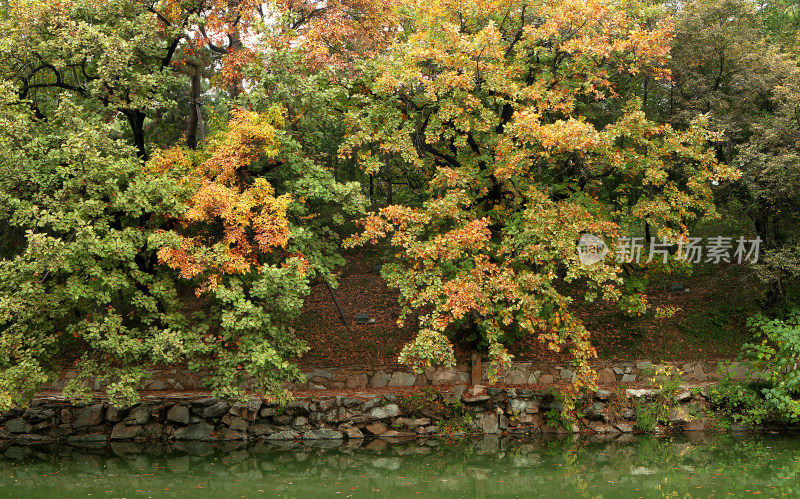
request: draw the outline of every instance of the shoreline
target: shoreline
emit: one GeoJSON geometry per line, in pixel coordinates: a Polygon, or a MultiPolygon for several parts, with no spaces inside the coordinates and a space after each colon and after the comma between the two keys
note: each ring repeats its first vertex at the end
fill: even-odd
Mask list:
{"type": "Polygon", "coordinates": [[[720,417],[710,408],[708,390],[714,383],[676,384],[668,391],[606,384],[592,394],[578,397],[572,409],[561,391],[552,386],[505,387],[478,385],[463,385],[370,389],[297,394],[294,401],[283,407],[253,397],[245,403],[230,404],[201,392],[144,392],[142,400],[130,408],[114,408],[101,392],[89,403],[73,403],[55,392],[41,393],[26,406],[0,414],[0,440],[26,445],[38,445],[62,442],[73,444],[122,441],[274,441],[357,440],[367,438],[443,438],[468,435],[506,435],[524,437],[551,434],[613,435],[639,433],[664,434],[731,431],[799,431],[800,427],[789,424],[772,424],[756,427],[734,424],[725,429],[720,417]],[[651,407],[661,411],[649,428],[642,420],[651,407]]]}

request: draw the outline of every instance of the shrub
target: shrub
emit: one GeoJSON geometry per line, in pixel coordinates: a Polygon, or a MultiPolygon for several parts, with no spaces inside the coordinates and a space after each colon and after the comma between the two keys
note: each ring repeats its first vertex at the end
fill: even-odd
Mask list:
{"type": "MultiPolygon", "coordinates": [[[[782,419],[794,422],[800,421],[800,371],[798,371],[798,358],[800,358],[800,310],[792,309],[785,319],[769,319],[760,314],[752,317],[747,324],[756,331],[756,343],[748,344],[743,347],[745,353],[753,362],[751,371],[762,372],[766,375],[767,386],[761,390],[768,408],[775,412],[782,419]]],[[[742,397],[753,398],[743,392],[742,397]]]]}
{"type": "Polygon", "coordinates": [[[753,426],[758,426],[768,417],[770,412],[764,399],[756,386],[747,383],[733,382],[726,376],[719,384],[710,386],[708,390],[708,400],[723,424],[727,426],[732,422],[753,426]]]}
{"type": "Polygon", "coordinates": [[[658,401],[645,401],[643,400],[637,403],[636,410],[636,423],[635,427],[639,430],[648,433],[653,431],[658,424],[665,424],[669,422],[669,407],[658,401]]]}
{"type": "Polygon", "coordinates": [[[682,383],[682,371],[674,366],[667,364],[663,366],[657,366],[642,372],[642,376],[651,387],[660,390],[654,399],[649,401],[641,400],[636,405],[636,428],[644,432],[652,432],[658,424],[669,425],[671,417],[671,409],[678,405],[676,394],[682,383]]]}

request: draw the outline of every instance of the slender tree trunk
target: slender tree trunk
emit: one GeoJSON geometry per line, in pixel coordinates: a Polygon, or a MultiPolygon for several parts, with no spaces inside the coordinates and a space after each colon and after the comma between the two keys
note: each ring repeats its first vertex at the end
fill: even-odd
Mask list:
{"type": "Polygon", "coordinates": [[[726,136],[726,163],[729,164],[731,163],[733,158],[732,155],[733,155],[732,146],[733,141],[730,137],[726,136]]]}
{"type": "MultiPolygon", "coordinates": [[[[649,245],[651,242],[652,237],[651,228],[649,222],[645,221],[645,242],[649,245]]],[[[647,186],[648,199],[652,199],[656,196],[654,190],[652,186],[647,186]]]]}
{"type": "Polygon", "coordinates": [[[646,77],[644,78],[643,87],[643,109],[646,111],[648,100],[648,78],[646,77]]]}
{"type": "Polygon", "coordinates": [[[387,205],[393,205],[393,186],[392,182],[393,180],[390,160],[388,155],[386,155],[385,160],[385,165],[386,185],[387,205]]]}
{"type": "Polygon", "coordinates": [[[191,76],[191,93],[189,119],[187,126],[186,139],[186,144],[188,148],[193,150],[196,149],[198,141],[197,138],[197,133],[198,125],[201,119],[200,115],[199,104],[201,92],[200,76],[198,71],[191,76]]]}

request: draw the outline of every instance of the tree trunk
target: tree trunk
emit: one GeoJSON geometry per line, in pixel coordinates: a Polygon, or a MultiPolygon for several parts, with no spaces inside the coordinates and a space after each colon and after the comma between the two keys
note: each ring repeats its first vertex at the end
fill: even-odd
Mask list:
{"type": "Polygon", "coordinates": [[[645,111],[646,112],[648,100],[648,78],[646,77],[644,78],[643,87],[643,106],[642,106],[645,111]]]}
{"type": "Polygon", "coordinates": [[[761,247],[766,249],[771,242],[769,235],[769,212],[760,198],[757,201],[758,206],[756,215],[753,219],[757,234],[761,239],[761,247]]]}
{"type": "Polygon", "coordinates": [[[374,202],[374,184],[373,175],[371,172],[369,175],[369,199],[371,204],[375,203],[374,202]]]}
{"type": "Polygon", "coordinates": [[[201,119],[199,105],[201,91],[200,76],[198,72],[197,72],[191,76],[191,93],[189,119],[187,126],[186,139],[186,144],[188,148],[194,150],[197,146],[197,133],[198,125],[201,119]]]}
{"type": "Polygon", "coordinates": [[[122,110],[128,120],[132,131],[134,145],[137,149],[137,155],[142,161],[146,161],[148,157],[145,146],[144,127],[145,114],[139,110],[134,109],[122,110]]]}
{"type": "Polygon", "coordinates": [[[393,205],[393,189],[392,180],[393,182],[392,174],[391,165],[388,154],[385,158],[385,163],[386,185],[387,205],[393,205]]]}

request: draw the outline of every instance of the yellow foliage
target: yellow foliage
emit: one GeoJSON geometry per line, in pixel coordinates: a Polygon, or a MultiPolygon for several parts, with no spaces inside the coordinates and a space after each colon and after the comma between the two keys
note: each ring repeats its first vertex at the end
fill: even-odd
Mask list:
{"type": "Polygon", "coordinates": [[[198,159],[191,163],[191,153],[178,148],[157,152],[145,167],[152,174],[169,173],[181,176],[182,184],[193,190],[187,202],[187,210],[177,218],[182,230],[176,232],[178,245],[161,247],[158,252],[159,261],[177,270],[187,279],[203,278],[197,293],[216,288],[223,275],[242,274],[255,270],[264,256],[277,249],[286,247],[290,233],[286,211],[293,198],[288,194],[275,197],[274,187],[265,179],[257,178],[251,184],[246,177],[246,167],[263,156],[274,157],[280,151],[275,129],[283,125],[283,116],[279,109],[261,113],[239,109],[233,111],[227,131],[210,139],[207,150],[197,155],[198,159]]]}

